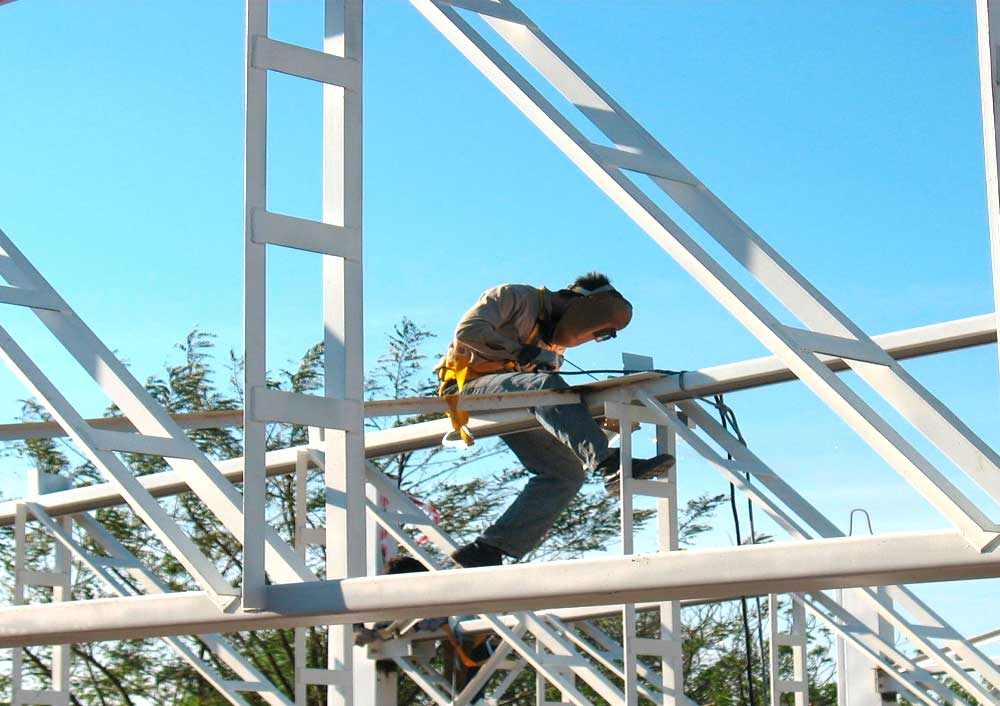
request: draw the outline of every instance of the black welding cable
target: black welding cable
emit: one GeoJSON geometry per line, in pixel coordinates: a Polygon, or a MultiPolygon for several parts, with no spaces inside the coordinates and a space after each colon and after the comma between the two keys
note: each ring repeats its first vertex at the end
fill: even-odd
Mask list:
{"type": "MultiPolygon", "coordinates": [[[[765,646],[763,632],[763,608],[760,596],[755,596],[758,644],[761,657],[761,663],[762,683],[768,684],[768,662],[762,657],[765,653],[765,646]]],[[[730,425],[739,443],[746,448],[747,444],[742,433],[734,410],[722,401],[730,425]]],[[[750,531],[750,543],[755,545],[757,536],[755,527],[754,508],[752,500],[748,498],[747,502],[750,531]]],[[[750,479],[750,473],[745,471],[744,476],[749,485],[750,479]]]]}
{"type": "MultiPolygon", "coordinates": [[[[753,672],[753,639],[749,624],[748,605],[746,596],[741,596],[740,600],[746,655],[746,674],[749,700],[752,706],[757,706],[756,690],[753,672]]],[[[734,483],[730,483],[730,504],[735,528],[736,542],[737,546],[742,546],[741,530],[737,507],[734,483]]],[[[727,417],[725,403],[722,395],[714,395],[715,405],[718,409],[723,427],[728,429],[730,421],[727,417]]],[[[732,460],[732,455],[727,453],[728,459],[732,460]]]]}

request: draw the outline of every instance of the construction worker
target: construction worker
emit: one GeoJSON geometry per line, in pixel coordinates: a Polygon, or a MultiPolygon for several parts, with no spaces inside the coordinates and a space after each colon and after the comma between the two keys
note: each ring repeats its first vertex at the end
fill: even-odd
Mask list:
{"type": "MultiPolygon", "coordinates": [[[[452,396],[563,389],[569,385],[558,374],[566,349],[591,341],[605,341],[612,338],[632,320],[632,307],[603,274],[590,273],[557,291],[510,283],[486,291],[460,321],[447,353],[436,369],[441,383],[439,393],[454,400],[452,396]]],[[[542,429],[504,435],[503,439],[531,475],[523,490],[498,520],[474,541],[456,551],[451,557],[462,567],[502,565],[504,555],[519,559],[540,544],[546,534],[582,487],[589,471],[602,474],[608,494],[618,493],[620,450],[609,448],[607,437],[582,403],[539,406],[532,410],[542,429]]],[[[668,453],[649,459],[633,460],[633,478],[648,478],[664,475],[675,461],[668,453]]],[[[457,432],[468,438],[463,415],[453,408],[452,420],[457,432]]]]}

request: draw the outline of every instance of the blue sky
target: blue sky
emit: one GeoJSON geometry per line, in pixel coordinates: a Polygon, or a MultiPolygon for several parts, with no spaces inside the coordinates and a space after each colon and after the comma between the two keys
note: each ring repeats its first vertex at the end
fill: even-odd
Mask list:
{"type": "MultiPolygon", "coordinates": [[[[992,303],[986,222],[973,2],[843,2],[839,3],[525,0],[519,4],[543,29],[723,199],[868,332],[878,333],[988,312],[992,303]]],[[[0,8],[0,108],[0,225],[108,344],[143,378],[161,370],[173,347],[194,326],[218,334],[221,351],[239,347],[241,338],[243,9],[241,2],[94,3],[24,0],[0,8]]],[[[763,355],[765,351],[539,133],[405,1],[370,0],[366,9],[365,124],[366,352],[373,363],[389,330],[404,315],[439,335],[429,354],[442,348],[458,315],[488,286],[511,280],[557,287],[590,268],[606,270],[636,306],[635,322],[613,343],[582,349],[571,357],[587,367],[615,367],[622,351],[652,354],[661,367],[693,369],[763,355]]],[[[869,507],[877,531],[943,527],[946,523],[802,386],[789,384],[731,396],[752,447],[842,526],[851,507],[869,507]]],[[[284,76],[271,79],[269,207],[297,216],[317,217],[320,203],[320,95],[318,87],[284,76]]],[[[318,258],[280,252],[272,257],[270,368],[286,366],[321,335],[318,258]]],[[[996,447],[999,443],[996,348],[987,347],[907,363],[907,367],[996,447]]],[[[314,46],[321,42],[320,3],[272,0],[272,37],[314,46]]],[[[968,630],[980,629],[990,587],[923,587],[943,613],[968,630]]],[[[100,414],[104,402],[36,335],[25,342],[73,392],[85,414],[100,414]]],[[[681,454],[683,495],[726,488],[714,473],[681,454]]],[[[23,390],[7,373],[0,374],[0,420],[13,420],[23,390]]],[[[21,470],[11,464],[0,475],[5,495],[20,494],[21,470]]],[[[4,311],[4,326],[30,332],[28,318],[4,311]]]]}

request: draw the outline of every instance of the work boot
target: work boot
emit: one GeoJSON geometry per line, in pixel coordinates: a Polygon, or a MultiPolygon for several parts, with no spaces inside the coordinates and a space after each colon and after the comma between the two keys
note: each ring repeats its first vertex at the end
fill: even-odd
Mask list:
{"type": "Polygon", "coordinates": [[[503,552],[499,549],[485,543],[478,539],[454,552],[450,557],[463,568],[468,568],[503,565],[503,552]]]}
{"type": "MultiPolygon", "coordinates": [[[[632,459],[632,479],[649,479],[664,476],[675,465],[675,458],[669,454],[662,454],[646,459],[632,459]]],[[[603,476],[607,495],[617,495],[620,491],[620,449],[613,449],[612,453],[598,465],[597,469],[603,476]]]]}

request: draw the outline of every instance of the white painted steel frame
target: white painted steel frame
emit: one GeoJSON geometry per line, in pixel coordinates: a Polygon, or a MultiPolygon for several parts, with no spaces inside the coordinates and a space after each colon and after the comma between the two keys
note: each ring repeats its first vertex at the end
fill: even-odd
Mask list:
{"type": "Polygon", "coordinates": [[[807,667],[808,651],[805,608],[801,603],[789,598],[790,617],[788,630],[784,632],[780,630],[780,603],[778,594],[770,594],[768,598],[769,612],[770,654],[770,706],[783,706],[783,696],[790,694],[794,697],[794,706],[809,706],[809,684],[807,667]],[[790,679],[783,678],[781,671],[783,648],[790,648],[792,656],[792,675],[790,679]]]}
{"type": "MultiPolygon", "coordinates": [[[[82,514],[55,520],[36,504],[27,502],[26,509],[60,546],[94,574],[107,589],[121,597],[146,594],[159,595],[170,593],[168,585],[149,570],[109,531],[90,514],[82,514]],[[103,556],[91,554],[74,537],[66,524],[72,520],[107,554],[103,556]],[[141,587],[141,592],[126,579],[127,575],[141,587]]],[[[177,637],[164,637],[164,641],[212,687],[234,706],[250,706],[240,692],[254,692],[271,706],[292,706],[291,702],[221,634],[205,634],[196,637],[204,646],[237,675],[235,680],[226,678],[208,661],[198,656],[194,649],[177,637]]]]}
{"type": "MultiPolygon", "coordinates": [[[[103,390],[137,432],[133,434],[114,430],[93,430],[11,337],[0,327],[0,355],[19,378],[32,390],[88,459],[111,481],[111,485],[203,587],[214,595],[221,608],[236,600],[236,590],[146,489],[145,481],[137,478],[116,454],[122,449],[163,456],[179,480],[195,493],[238,542],[244,540],[240,493],[196,445],[190,441],[163,408],[87,326],[1,231],[0,275],[19,286],[46,293],[48,299],[59,302],[59,310],[34,310],[35,314],[103,390]]],[[[302,581],[316,578],[276,531],[265,526],[262,530],[269,572],[273,581],[302,581]]],[[[44,509],[45,494],[37,497],[44,509]]]]}
{"type": "MultiPolygon", "coordinates": [[[[639,391],[639,397],[654,415],[672,427],[680,437],[707,460],[793,537],[807,540],[811,536],[824,538],[843,537],[842,532],[703,409],[697,402],[691,400],[680,403],[679,407],[687,415],[687,423],[683,423],[677,416],[649,395],[639,391]],[[709,447],[687,427],[692,423],[702,429],[733,461],[728,461],[709,447]],[[765,493],[765,489],[781,501],[791,512],[786,512],[765,493]],[[741,476],[745,471],[761,486],[756,487],[741,476]]],[[[1000,686],[1000,672],[976,646],[967,641],[904,585],[885,585],[885,599],[872,589],[863,588],[856,592],[860,598],[871,605],[904,636],[922,651],[940,661],[947,674],[984,703],[1000,704],[999,700],[981,683],[969,677],[964,667],[957,663],[955,657],[960,657],[974,667],[988,684],[1000,686]],[[947,651],[934,644],[935,639],[944,640],[947,651]],[[901,605],[913,618],[907,619],[900,610],[901,605]]]]}
{"type": "Polygon", "coordinates": [[[690,599],[712,600],[780,592],[809,592],[862,586],[1000,577],[1000,556],[974,551],[954,529],[780,543],[646,555],[639,558],[611,557],[394,576],[364,577],[307,583],[280,584],[270,587],[271,609],[259,612],[221,612],[205,592],[76,602],[71,613],[51,604],[0,609],[0,648],[20,645],[249,630],[473,613],[485,611],[520,611],[567,607],[606,605],[611,594],[622,603],[690,599]]]}
{"type": "Polygon", "coordinates": [[[984,146],[986,196],[993,280],[995,312],[1000,316],[1000,121],[1000,90],[1000,9],[997,5],[997,0],[976,0],[978,49],[984,146]]]}
{"type": "MultiPolygon", "coordinates": [[[[28,543],[27,524],[30,519],[31,503],[18,502],[15,529],[13,605],[25,605],[29,599],[28,588],[43,586],[52,589],[52,602],[63,602],[72,600],[72,569],[71,558],[65,548],[58,543],[54,543],[52,554],[52,568],[43,570],[30,569],[28,565],[28,543]]],[[[72,652],[70,644],[57,644],[51,646],[51,661],[48,669],[50,684],[48,688],[36,689],[25,689],[24,671],[25,649],[13,648],[10,678],[11,684],[11,706],[27,706],[31,704],[47,704],[51,706],[70,706],[70,683],[72,652]]],[[[70,486],[69,478],[41,472],[37,469],[30,469],[28,475],[28,486],[36,495],[64,489],[70,486]]],[[[57,521],[59,529],[67,533],[72,531],[72,518],[64,517],[57,521]]]]}
{"type": "Polygon", "coordinates": [[[1000,541],[1000,527],[865,401],[821,363],[817,355],[829,351],[852,356],[847,365],[994,499],[1000,501],[1000,457],[854,324],[693,175],[508,0],[485,2],[410,0],[419,11],[598,186],[853,429],[963,533],[972,545],[986,552],[1000,541]],[[608,147],[597,148],[453,8],[484,12],[480,17],[611,141],[633,169],[638,157],[667,167],[669,177],[659,176],[660,166],[648,173],[651,179],[810,330],[787,327],[702,248],[617,166],[623,160],[605,161],[608,147]]]}
{"type": "MultiPolygon", "coordinates": [[[[637,633],[637,607],[633,603],[622,606],[622,623],[623,641],[620,648],[622,664],[620,672],[624,681],[625,706],[638,706],[640,695],[657,703],[672,704],[684,702],[680,608],[678,601],[660,603],[660,638],[640,638],[637,633]],[[661,667],[658,676],[646,667],[641,660],[643,656],[657,657],[661,667]],[[640,675],[648,681],[654,676],[653,683],[659,693],[651,694],[639,682],[640,675]]],[[[651,496],[657,499],[657,546],[660,553],[678,550],[678,520],[676,463],[664,478],[655,480],[632,480],[632,435],[636,418],[631,413],[637,409],[629,405],[607,404],[605,412],[606,418],[617,420],[620,431],[620,518],[622,554],[634,554],[634,497],[651,496]]],[[[668,453],[676,457],[676,439],[672,430],[661,424],[656,425],[656,454],[668,453]]],[[[628,368],[653,369],[653,358],[632,355],[626,364],[628,368]]],[[[590,634],[594,637],[595,627],[590,625],[590,634]]],[[[616,667],[604,665],[614,671],[616,667]]]]}
{"type": "MultiPolygon", "coordinates": [[[[266,424],[283,421],[326,428],[326,514],[327,578],[365,575],[363,396],[362,254],[362,0],[324,0],[323,52],[292,45],[268,38],[268,0],[247,0],[245,148],[245,279],[244,324],[246,409],[244,413],[244,547],[243,610],[263,610],[268,602],[265,561],[266,503],[266,424]],[[266,285],[268,244],[315,252],[322,256],[324,331],[324,397],[271,390],[267,387],[266,285]],[[267,211],[267,76],[268,70],[322,83],[323,135],[322,223],[267,211]]],[[[351,630],[335,625],[328,632],[328,670],[297,669],[304,680],[313,679],[328,686],[328,704],[353,703],[351,630]]]]}
{"type": "MultiPolygon", "coordinates": [[[[776,357],[764,357],[686,372],[683,377],[665,377],[651,386],[650,391],[662,402],[736,391],[793,380],[794,376],[776,357]]],[[[881,335],[876,340],[894,356],[902,359],[989,343],[997,340],[993,315],[982,315],[881,335]]],[[[366,455],[371,458],[398,452],[437,446],[448,422],[432,421],[366,434],[366,455]]],[[[120,504],[124,500],[113,484],[105,483],[32,498],[53,515],[72,514],[120,504]]],[[[498,414],[476,413],[470,423],[479,437],[527,428],[537,423],[531,413],[506,411],[498,414]]],[[[154,498],[191,490],[180,472],[170,471],[139,477],[139,483],[154,498]]],[[[266,457],[268,475],[294,472],[297,453],[308,448],[304,446],[269,452],[266,457]]],[[[49,438],[55,435],[50,424],[9,425],[5,440],[13,438],[49,438]]],[[[585,392],[582,398],[594,414],[603,414],[605,400],[617,399],[614,389],[585,392]]],[[[227,480],[238,484],[243,478],[243,457],[218,462],[217,467],[227,480]]],[[[419,404],[406,404],[410,413],[439,411],[437,398],[422,398],[419,404]]],[[[0,526],[13,525],[15,501],[0,502],[0,526]]],[[[114,422],[120,426],[107,428],[122,430],[134,428],[125,420],[103,420],[86,420],[94,426],[114,422]]],[[[211,412],[207,420],[191,420],[192,428],[216,424],[217,415],[211,412]]],[[[534,398],[532,404],[550,403],[562,398],[554,395],[534,398]]],[[[844,370],[847,364],[838,359],[830,359],[826,362],[834,370],[844,370]]]]}

